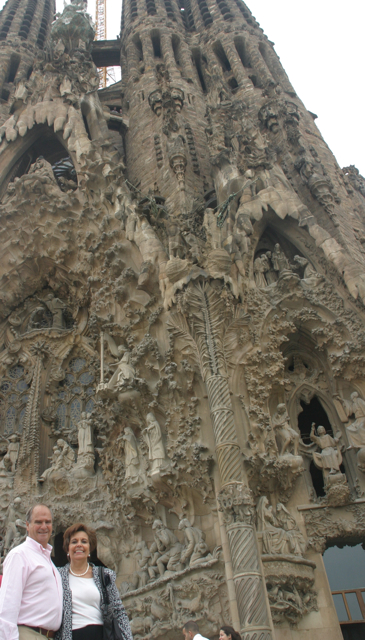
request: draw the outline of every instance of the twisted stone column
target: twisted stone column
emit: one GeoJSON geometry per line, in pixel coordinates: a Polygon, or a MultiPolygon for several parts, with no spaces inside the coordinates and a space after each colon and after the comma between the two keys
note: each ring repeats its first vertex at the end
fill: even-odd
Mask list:
{"type": "Polygon", "coordinates": [[[262,573],[254,526],[255,507],[251,491],[245,484],[243,463],[235,426],[224,352],[225,315],[227,311],[218,292],[207,283],[190,289],[186,294],[187,309],[190,319],[191,331],[200,353],[201,373],[207,388],[211,418],[216,446],[216,452],[222,486],[218,499],[229,542],[237,604],[243,640],[272,640],[273,634],[271,618],[264,580],[262,573]]]}

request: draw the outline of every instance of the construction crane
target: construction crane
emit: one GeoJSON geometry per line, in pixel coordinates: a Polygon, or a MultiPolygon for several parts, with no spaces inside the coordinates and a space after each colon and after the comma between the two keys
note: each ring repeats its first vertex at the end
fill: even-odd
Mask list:
{"type": "MultiPolygon", "coordinates": [[[[96,0],[96,27],[95,40],[106,40],[106,0],[96,0]]],[[[99,88],[106,88],[107,71],[107,67],[102,67],[98,69],[100,81],[99,82],[99,88]]]]}
{"type": "MultiPolygon", "coordinates": [[[[96,0],[96,27],[95,40],[107,40],[106,11],[106,0],[96,0]]],[[[116,82],[115,73],[115,69],[112,67],[101,67],[98,69],[100,78],[99,85],[99,89],[105,88],[107,85],[107,76],[109,79],[112,83],[116,82]]]]}

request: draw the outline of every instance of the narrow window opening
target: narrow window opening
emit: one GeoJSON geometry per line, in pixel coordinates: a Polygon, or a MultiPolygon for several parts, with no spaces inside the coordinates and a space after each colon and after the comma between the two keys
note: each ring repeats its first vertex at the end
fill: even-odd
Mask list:
{"type": "Polygon", "coordinates": [[[19,30],[19,36],[24,39],[27,39],[32,21],[36,11],[37,4],[37,0],[28,0],[28,3],[26,9],[21,26],[19,30]]]}
{"type": "Polygon", "coordinates": [[[141,40],[139,35],[138,34],[133,38],[133,42],[137,51],[139,61],[142,62],[144,58],[143,55],[143,49],[141,40]]]}
{"type": "Polygon", "coordinates": [[[180,66],[180,58],[179,56],[180,42],[179,38],[174,34],[171,39],[172,47],[176,64],[179,68],[180,66]]]}
{"type": "Polygon", "coordinates": [[[47,27],[49,22],[50,12],[50,4],[49,0],[46,0],[44,6],[43,14],[41,23],[38,35],[36,44],[39,48],[43,49],[47,33],[47,27]]]}
{"type": "Polygon", "coordinates": [[[175,21],[175,15],[170,0],[164,0],[165,9],[168,17],[173,20],[175,21]]]}
{"type": "Polygon", "coordinates": [[[17,11],[18,7],[20,3],[20,0],[16,0],[8,14],[6,19],[0,32],[0,40],[5,40],[9,31],[11,25],[14,17],[17,11]]]}
{"type": "Polygon", "coordinates": [[[251,68],[251,64],[249,56],[246,50],[244,39],[241,37],[239,37],[234,39],[234,44],[243,66],[246,68],[251,68]]]}
{"type": "Polygon", "coordinates": [[[207,89],[206,84],[204,78],[202,66],[201,61],[201,54],[199,49],[193,49],[192,54],[192,59],[197,71],[198,76],[202,89],[204,93],[207,93],[207,89]]]}
{"type": "Polygon", "coordinates": [[[155,1],[153,0],[146,0],[146,7],[148,15],[154,15],[156,14],[156,10],[155,1]]]}
{"type": "Polygon", "coordinates": [[[231,71],[231,66],[227,57],[220,41],[217,41],[217,42],[213,44],[213,50],[224,72],[228,72],[231,71]]]}
{"type": "Polygon", "coordinates": [[[26,75],[27,79],[28,80],[29,80],[33,70],[33,66],[29,67],[29,68],[26,75]]]}
{"type": "Polygon", "coordinates": [[[8,83],[13,83],[15,79],[19,67],[20,61],[20,56],[16,54],[12,54],[10,59],[10,63],[8,75],[7,80],[8,83]]]}
{"type": "Polygon", "coordinates": [[[160,40],[160,34],[157,32],[153,32],[151,35],[151,39],[153,47],[154,57],[157,58],[162,59],[161,45],[160,40]]]}
{"type": "Polygon", "coordinates": [[[207,4],[205,0],[198,0],[198,4],[199,10],[205,26],[208,27],[212,24],[213,24],[213,20],[209,11],[207,4]]]}
{"type": "Polygon", "coordinates": [[[136,18],[138,17],[138,9],[136,0],[131,0],[130,5],[130,9],[131,19],[132,21],[136,18]]]}
{"type": "Polygon", "coordinates": [[[217,0],[217,3],[219,8],[222,15],[225,20],[232,20],[233,18],[233,16],[228,7],[225,1],[226,0],[217,0]]]}

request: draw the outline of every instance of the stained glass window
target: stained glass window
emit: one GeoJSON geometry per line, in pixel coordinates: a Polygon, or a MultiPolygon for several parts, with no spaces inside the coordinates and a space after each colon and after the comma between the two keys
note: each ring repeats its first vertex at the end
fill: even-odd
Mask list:
{"type": "Polygon", "coordinates": [[[72,358],[67,365],[64,380],[60,381],[56,394],[59,401],[56,411],[58,420],[58,428],[64,430],[70,442],[77,443],[77,427],[83,411],[90,412],[94,409],[94,401],[92,397],[95,395],[95,387],[91,386],[94,383],[95,375],[87,358],[77,357],[72,358]]]}
{"type": "Polygon", "coordinates": [[[24,367],[17,365],[10,368],[6,374],[0,385],[0,433],[7,437],[13,433],[22,430],[26,408],[26,404],[28,400],[29,385],[26,380],[26,373],[24,367]]]}

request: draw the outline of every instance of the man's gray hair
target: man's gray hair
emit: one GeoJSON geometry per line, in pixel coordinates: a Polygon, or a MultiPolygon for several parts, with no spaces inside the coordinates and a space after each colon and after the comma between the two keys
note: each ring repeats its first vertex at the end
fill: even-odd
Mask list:
{"type": "Polygon", "coordinates": [[[49,506],[43,503],[39,503],[35,504],[31,507],[28,510],[26,514],[26,522],[30,523],[31,521],[32,516],[34,508],[40,506],[45,507],[50,511],[51,515],[51,519],[53,520],[53,517],[52,512],[49,506]]]}
{"type": "Polygon", "coordinates": [[[191,620],[189,621],[188,621],[184,624],[183,629],[185,629],[185,631],[194,633],[195,634],[199,633],[199,627],[197,623],[195,621],[191,620]]]}

